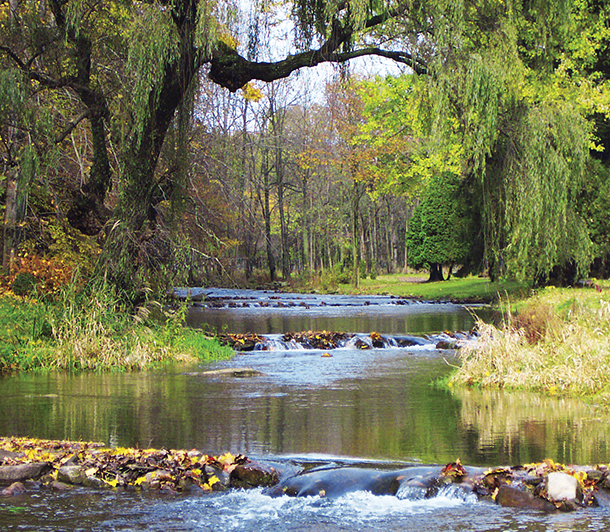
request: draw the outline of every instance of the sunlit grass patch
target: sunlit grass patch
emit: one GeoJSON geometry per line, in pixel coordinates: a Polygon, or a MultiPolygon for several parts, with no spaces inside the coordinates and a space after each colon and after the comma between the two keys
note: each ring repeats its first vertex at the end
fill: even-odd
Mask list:
{"type": "Polygon", "coordinates": [[[339,285],[338,290],[343,293],[380,294],[384,293],[407,298],[417,298],[427,300],[459,300],[468,301],[472,300],[493,301],[502,297],[506,294],[526,294],[529,290],[525,283],[514,281],[502,281],[493,283],[487,278],[472,276],[464,278],[458,278],[454,277],[447,281],[434,282],[428,283],[426,274],[393,274],[391,275],[380,275],[375,279],[362,279],[358,290],[352,285],[339,285]]]}
{"type": "Polygon", "coordinates": [[[530,299],[519,304],[517,315],[507,310],[503,324],[499,328],[479,321],[480,338],[476,346],[467,348],[460,352],[461,366],[450,378],[449,385],[459,384],[540,390],[552,394],[588,395],[601,394],[610,394],[610,295],[606,292],[601,293],[590,289],[559,289],[549,288],[530,299]]]}

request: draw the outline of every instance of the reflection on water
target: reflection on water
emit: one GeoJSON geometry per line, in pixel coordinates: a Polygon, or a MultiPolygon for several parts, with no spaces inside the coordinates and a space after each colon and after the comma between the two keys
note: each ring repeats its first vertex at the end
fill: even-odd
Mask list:
{"type": "Polygon", "coordinates": [[[465,463],[476,465],[516,464],[549,458],[568,463],[605,463],[610,461],[608,419],[599,419],[585,402],[530,394],[474,390],[445,391],[430,384],[450,371],[451,360],[431,348],[359,350],[338,349],[327,359],[317,351],[262,352],[237,355],[234,360],[216,365],[252,367],[264,375],[243,379],[202,374],[199,368],[144,373],[67,376],[63,374],[41,375],[19,375],[0,380],[3,399],[0,405],[0,434],[9,435],[95,440],[122,446],[146,446],[201,449],[211,452],[233,451],[254,455],[293,455],[316,454],[390,460],[416,460],[426,463],[446,463],[458,457],[465,463]]]}
{"type": "Polygon", "coordinates": [[[488,462],[499,453],[508,457],[507,463],[515,464],[539,460],[543,456],[571,464],[591,464],[606,463],[610,459],[609,426],[610,417],[584,401],[574,398],[551,397],[539,394],[524,392],[509,392],[498,390],[463,389],[457,388],[453,395],[461,401],[460,412],[461,424],[476,434],[479,462],[488,462]]]}

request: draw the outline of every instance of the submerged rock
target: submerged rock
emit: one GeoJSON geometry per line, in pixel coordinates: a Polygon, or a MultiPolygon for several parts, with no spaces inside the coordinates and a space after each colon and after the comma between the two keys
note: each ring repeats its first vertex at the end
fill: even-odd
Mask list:
{"type": "Polygon", "coordinates": [[[1,491],[0,495],[5,496],[16,496],[22,494],[26,492],[26,488],[22,482],[14,482],[9,486],[1,491]]]}
{"type": "Polygon", "coordinates": [[[527,491],[523,491],[506,485],[502,485],[498,489],[495,499],[500,506],[528,509],[539,510],[547,512],[556,511],[556,507],[550,502],[544,499],[535,496],[531,493],[527,491]]]}

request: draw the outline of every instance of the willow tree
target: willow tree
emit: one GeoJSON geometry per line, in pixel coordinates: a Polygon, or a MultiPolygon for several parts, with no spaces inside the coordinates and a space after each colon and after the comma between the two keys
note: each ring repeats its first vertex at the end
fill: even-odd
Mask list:
{"type": "MultiPolygon", "coordinates": [[[[0,9],[4,22],[15,20],[18,30],[0,44],[3,64],[20,70],[33,89],[69,93],[78,103],[74,105],[72,118],[57,126],[57,142],[78,127],[88,127],[92,140],[91,163],[88,178],[76,195],[70,218],[75,225],[92,214],[108,228],[98,271],[132,298],[151,272],[163,268],[168,260],[167,242],[159,223],[160,204],[179,198],[186,169],[177,157],[165,156],[164,151],[184,152],[184,141],[167,144],[168,134],[183,140],[192,116],[192,96],[200,70],[205,66],[210,79],[234,92],[254,79],[267,82],[286,77],[295,70],[329,61],[344,62],[354,57],[373,54],[390,57],[420,70],[424,67],[408,52],[383,50],[376,46],[358,46],[359,38],[400,15],[403,10],[399,4],[358,0],[327,4],[314,0],[302,0],[294,3],[291,14],[300,30],[297,50],[274,62],[250,60],[240,54],[234,36],[233,6],[228,2],[208,0],[161,0],[142,2],[119,0],[101,3],[91,0],[50,0],[43,2],[25,0],[0,9]],[[111,142],[117,165],[109,157],[111,142]],[[116,185],[111,200],[107,197],[110,187],[116,185]]],[[[267,2],[256,5],[262,11],[270,12],[267,2]]],[[[0,25],[4,37],[8,31],[8,22],[0,25]]]]}
{"type": "Polygon", "coordinates": [[[487,258],[492,278],[500,274],[511,274],[522,278],[544,280],[555,267],[572,267],[582,273],[586,272],[590,258],[590,241],[584,224],[575,209],[575,199],[581,183],[590,145],[590,127],[581,108],[573,103],[576,88],[570,83],[560,83],[555,68],[563,43],[570,40],[571,1],[540,0],[532,2],[511,1],[502,3],[476,2],[455,2],[434,36],[439,53],[429,65],[433,73],[428,86],[431,96],[425,103],[429,118],[427,139],[441,146],[453,143],[457,132],[462,144],[462,176],[466,179],[476,179],[479,185],[484,221],[487,258]]]}

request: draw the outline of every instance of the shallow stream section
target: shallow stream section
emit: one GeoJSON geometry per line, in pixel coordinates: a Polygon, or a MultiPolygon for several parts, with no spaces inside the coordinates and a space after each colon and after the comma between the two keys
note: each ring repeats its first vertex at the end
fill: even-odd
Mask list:
{"type": "MultiPolygon", "coordinates": [[[[595,407],[580,400],[494,390],[451,390],[433,385],[457,363],[454,352],[435,348],[442,331],[468,331],[473,325],[476,315],[493,320],[493,313],[485,307],[465,307],[451,303],[433,304],[386,297],[357,297],[305,296],[243,291],[205,290],[205,297],[190,310],[190,324],[235,333],[279,334],[309,330],[325,330],[369,334],[374,331],[389,337],[414,337],[419,341],[413,346],[364,349],[343,347],[328,353],[321,350],[283,347],[240,353],[231,360],[207,366],[179,367],[152,372],[116,374],[22,374],[0,379],[0,435],[100,441],[109,445],[202,450],[211,454],[229,451],[287,467],[361,467],[385,470],[453,462],[459,457],[462,463],[482,467],[528,463],[550,458],[560,463],[583,464],[610,463],[610,422],[595,407]],[[239,378],[211,370],[254,369],[254,376],[239,378]]],[[[95,491],[79,488],[59,494],[37,489],[15,498],[0,498],[0,530],[124,530],[305,531],[384,530],[453,531],[563,531],[610,530],[610,513],[602,508],[554,515],[502,508],[459,491],[445,490],[429,500],[408,492],[382,497],[359,491],[335,497],[271,497],[261,489],[221,493],[167,495],[143,492],[95,491]]]]}

